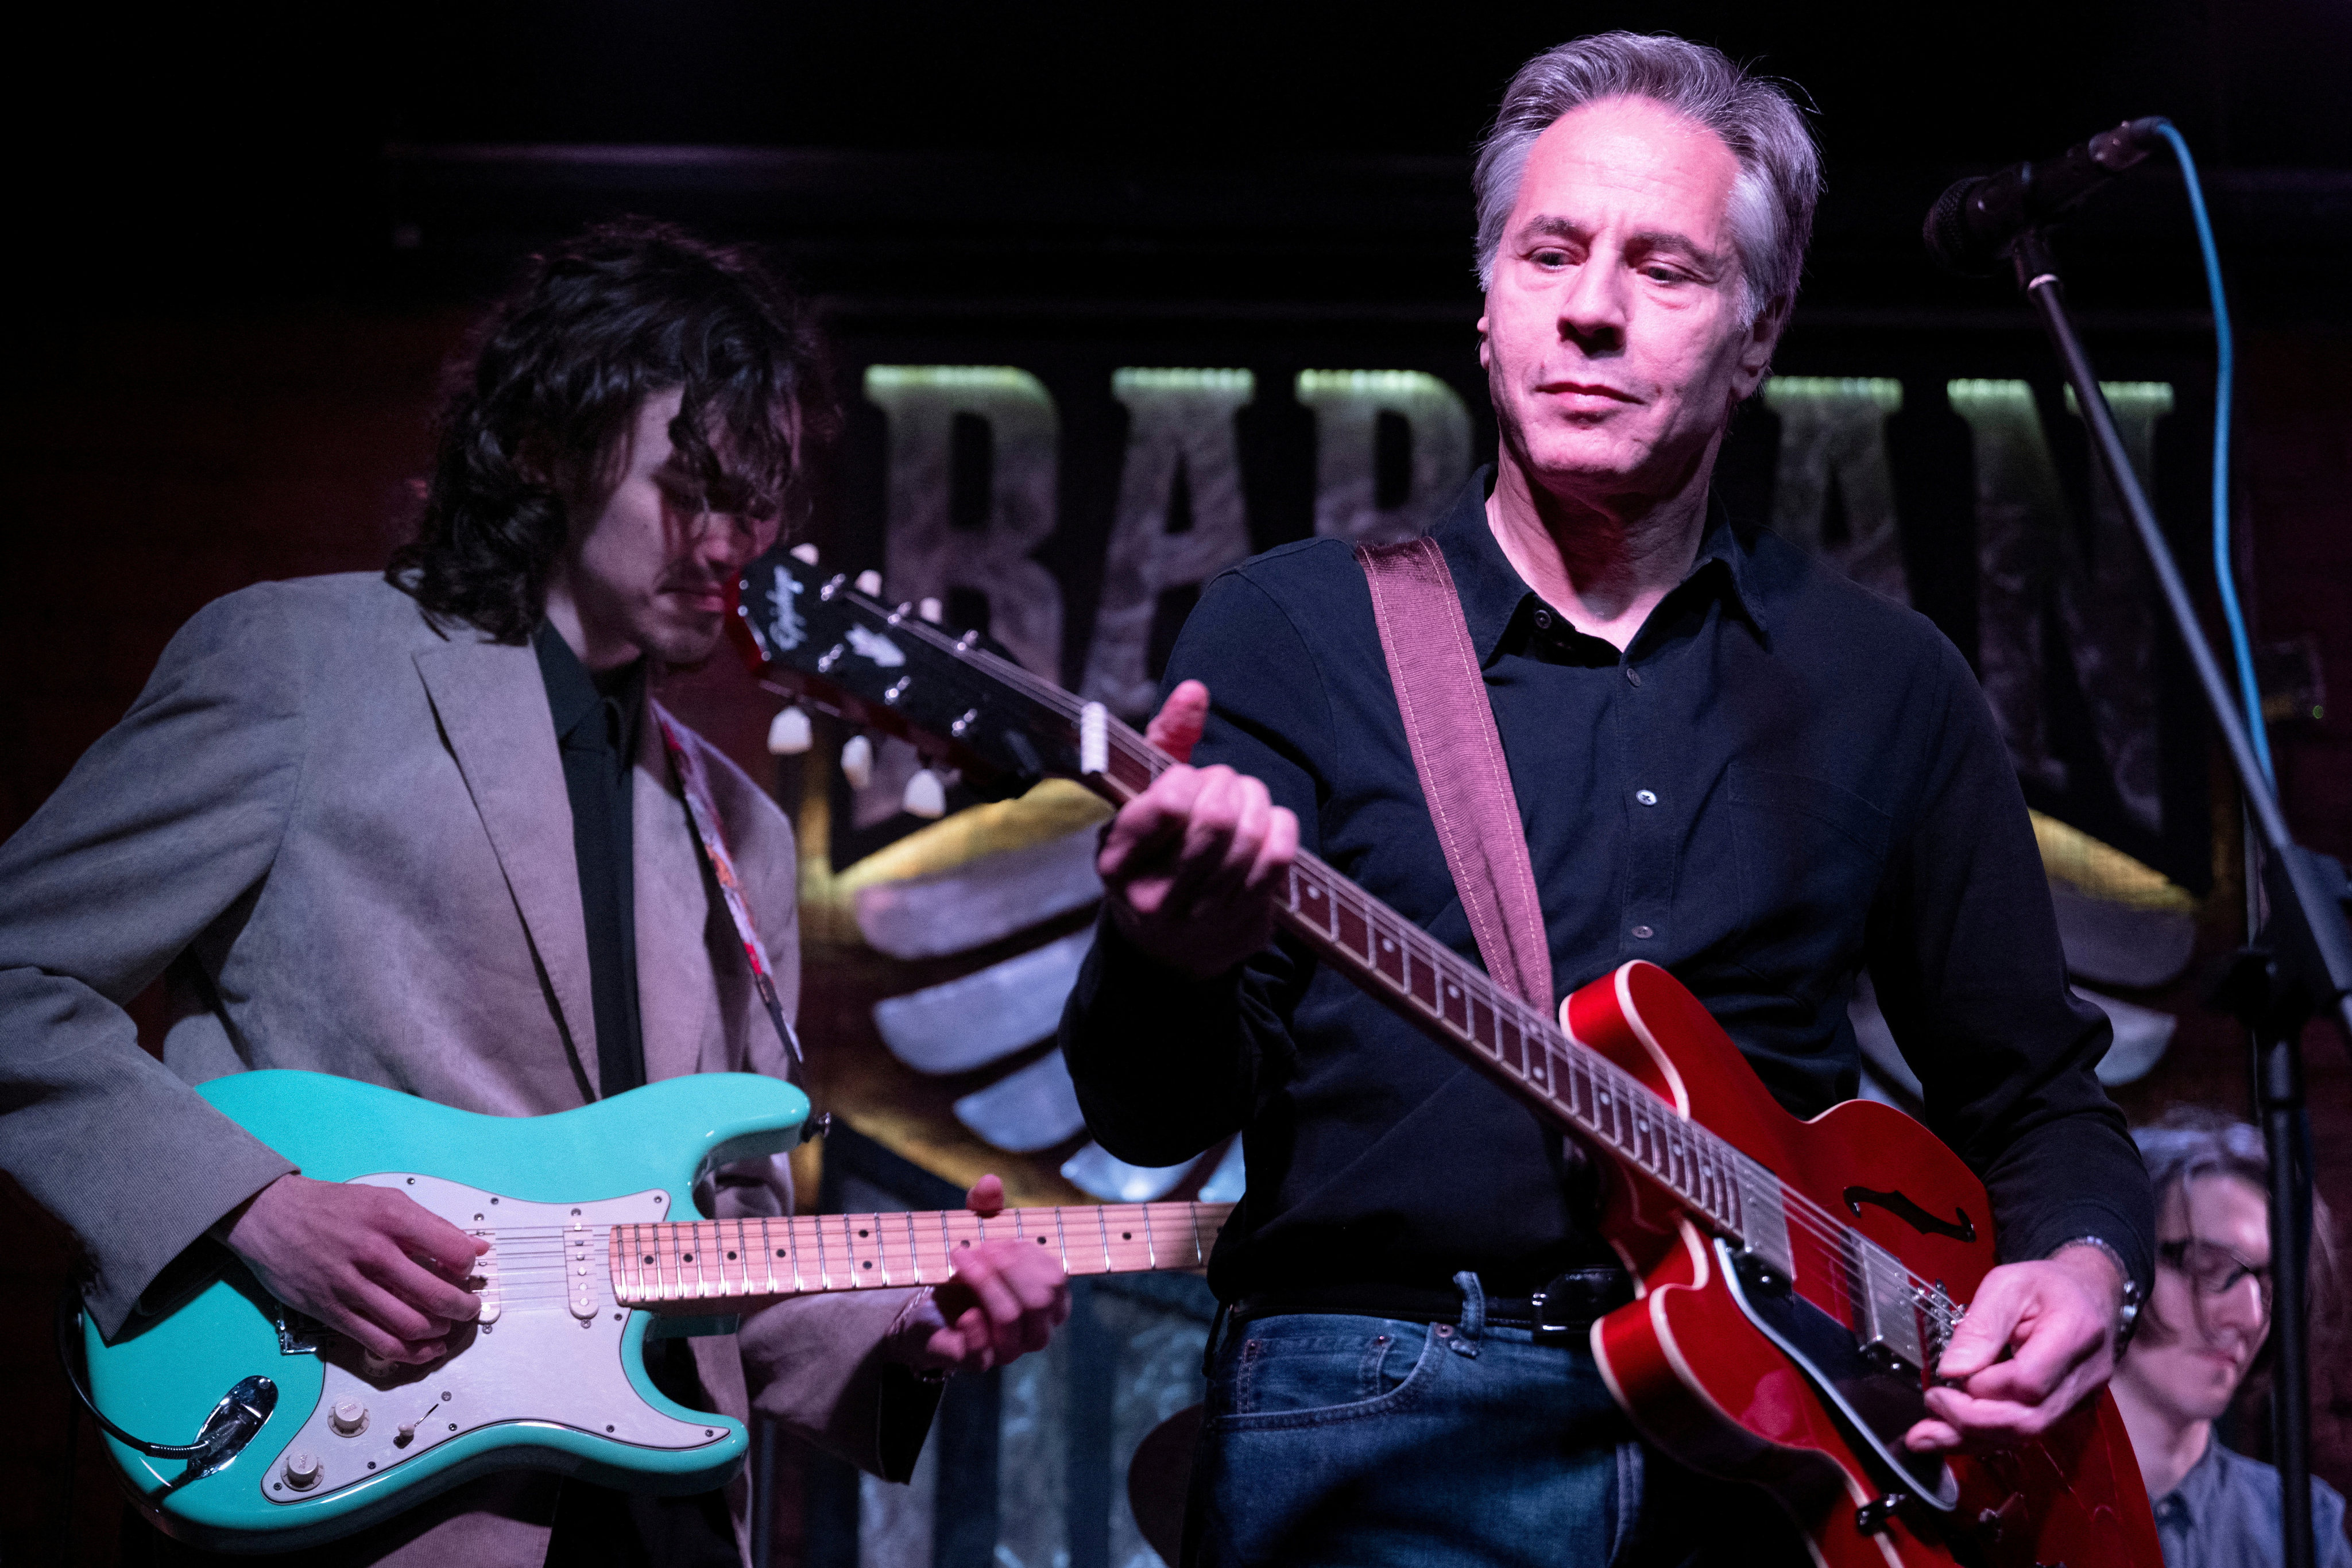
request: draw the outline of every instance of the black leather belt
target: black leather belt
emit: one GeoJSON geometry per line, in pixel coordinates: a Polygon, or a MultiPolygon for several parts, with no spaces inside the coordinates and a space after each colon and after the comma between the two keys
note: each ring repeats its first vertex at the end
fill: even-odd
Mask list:
{"type": "MultiPolygon", "coordinates": [[[[1274,1289],[1244,1297],[1233,1304],[1228,1322],[1236,1325],[1263,1317],[1303,1313],[1340,1313],[1428,1323],[1460,1323],[1464,1298],[1457,1290],[1356,1282],[1274,1289]]],[[[1488,1326],[1530,1331],[1539,1335],[1583,1333],[1595,1320],[1633,1299],[1631,1277],[1621,1269],[1600,1268],[1563,1272],[1537,1291],[1522,1296],[1486,1296],[1484,1317],[1488,1326]]]]}

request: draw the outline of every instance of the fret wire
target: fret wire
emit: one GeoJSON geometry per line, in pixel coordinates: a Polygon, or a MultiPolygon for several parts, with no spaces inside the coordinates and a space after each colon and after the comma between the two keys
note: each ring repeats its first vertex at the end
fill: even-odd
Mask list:
{"type": "Polygon", "coordinates": [[[1113,1271],[1110,1239],[1108,1234],[1107,1215],[1101,1206],[1097,1206],[1096,1212],[1104,1257],[1104,1271],[1108,1273],[1113,1271]]]}
{"type": "Polygon", "coordinates": [[[1147,1205],[1144,1213],[1144,1225],[1146,1233],[1147,1259],[1150,1268],[1156,1270],[1159,1266],[1157,1262],[1156,1241],[1152,1227],[1153,1214],[1151,1206],[1147,1205]]]}
{"type": "MultiPolygon", "coordinates": [[[[869,1276],[871,1260],[862,1260],[858,1255],[861,1249],[856,1243],[857,1230],[853,1222],[856,1217],[845,1214],[841,1217],[845,1248],[848,1254],[852,1286],[856,1287],[862,1285],[869,1276]]],[[[869,1237],[873,1234],[873,1216],[866,1216],[869,1223],[865,1228],[869,1237]]]]}

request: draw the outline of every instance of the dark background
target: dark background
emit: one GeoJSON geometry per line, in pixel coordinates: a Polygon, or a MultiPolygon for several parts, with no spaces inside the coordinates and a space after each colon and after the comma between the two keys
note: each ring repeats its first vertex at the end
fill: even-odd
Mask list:
{"type": "MultiPolygon", "coordinates": [[[[1468,154],[1512,68],[1539,47],[1607,26],[1681,31],[1797,82],[1816,110],[1831,183],[1785,368],[1893,375],[1913,361],[2047,377],[2040,346],[2007,284],[1943,278],[1919,256],[1917,219],[1952,177],[2060,149],[2130,115],[2170,114],[2201,157],[2242,330],[2237,507],[2252,614],[2265,639],[2312,638],[2329,685],[2352,691],[2352,303],[2344,286],[2352,255],[2352,12],[2332,0],[1932,6],[1151,7],[1108,19],[1089,5],[574,4],[137,14],[91,6],[25,24],[7,94],[9,298],[0,381],[0,833],[14,830],[131,700],[171,631],[206,600],[261,578],[377,567],[405,528],[439,371],[478,305],[530,246],[595,217],[643,211],[773,244],[825,313],[845,361],[1016,362],[1094,382],[1102,364],[1433,365],[1475,394],[1468,154]]],[[[2061,251],[2106,374],[2160,365],[2186,391],[2210,360],[2202,287],[2177,176],[2154,161],[2071,229],[2061,251]]],[[[0,1441],[0,1563],[45,1561],[63,1548],[65,1396],[47,1349],[46,1312],[71,1246],[11,1193],[0,1210],[0,1383],[24,1393],[0,1441]]],[[[2288,812],[2317,848],[2352,852],[2352,727],[2333,708],[2276,735],[2288,812]]],[[[2158,1073],[2121,1095],[2136,1118],[2184,1100],[2243,1107],[2242,1048],[2183,985],[2148,1001],[2183,1013],[2182,1033],[2158,1073]]],[[[2352,1082],[2336,1040],[2313,1037],[2323,1186],[2352,1201],[2352,1082]]],[[[73,1531],[83,1563],[112,1562],[114,1505],[85,1441],[73,1531]]],[[[828,542],[879,556],[855,468],[872,444],[852,421],[828,542]]],[[[764,717],[721,686],[677,695],[698,725],[749,754],[764,717]]],[[[2351,1406],[2333,1385],[2318,1391],[2329,1473],[2352,1481],[2351,1406]]],[[[2236,872],[2216,854],[2204,947],[2231,945],[2236,872]]],[[[1116,476],[1116,445],[1066,470],[1066,507],[1116,476]]],[[[2193,546],[2205,528],[2192,483],[2167,522],[2193,546]]],[[[2220,789],[2213,843],[2235,832],[2220,789]]]]}

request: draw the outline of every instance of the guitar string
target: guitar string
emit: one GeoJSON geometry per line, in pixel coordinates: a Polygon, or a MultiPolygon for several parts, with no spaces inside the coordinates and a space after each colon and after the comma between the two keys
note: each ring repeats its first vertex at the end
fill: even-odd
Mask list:
{"type": "MultiPolygon", "coordinates": [[[[653,1269],[658,1289],[665,1272],[680,1276],[687,1266],[695,1269],[697,1288],[708,1289],[708,1270],[719,1273],[721,1286],[763,1279],[770,1251],[788,1260],[800,1278],[805,1254],[824,1252],[824,1230],[842,1229],[841,1244],[856,1261],[858,1239],[846,1234],[853,1222],[863,1220],[875,1243],[872,1259],[889,1278],[911,1271],[919,1284],[926,1271],[951,1273],[958,1243],[988,1239],[982,1217],[943,1213],[938,1240],[917,1229],[907,1210],[873,1214],[610,1223],[582,1226],[488,1228],[501,1243],[486,1260],[501,1301],[564,1299],[584,1252],[572,1250],[585,1241],[593,1245],[607,1279],[612,1273],[610,1251],[615,1224],[659,1229],[644,1243],[655,1247],[653,1269]],[[697,1251],[736,1244],[726,1259],[702,1260],[674,1243],[679,1227],[698,1233],[697,1251]],[[562,1280],[567,1290],[551,1296],[541,1294],[551,1278],[562,1280]],[[904,1250],[893,1253],[904,1228],[904,1250]],[[772,1228],[781,1224],[787,1229],[781,1239],[772,1228]],[[770,1248],[779,1239],[788,1242],[785,1248],[770,1248]],[[720,1227],[736,1228],[731,1238],[720,1227]]],[[[1108,1272],[1140,1271],[1156,1263],[1155,1222],[1192,1234],[1195,1262],[1205,1263],[1204,1228],[1221,1228],[1234,1206],[1192,1202],[1169,1204],[1077,1206],[1049,1209],[1057,1231],[1070,1231],[1067,1212],[1095,1217],[1075,1228],[1080,1244],[1075,1260],[1063,1249],[1065,1270],[1084,1273],[1098,1255],[1108,1272]],[[1108,1235],[1112,1224],[1143,1228],[1141,1241],[1125,1228],[1117,1239],[1108,1235]]],[[[1023,1239],[1037,1233],[1017,1218],[1012,1229],[1023,1239]]]]}
{"type": "MultiPolygon", "coordinates": [[[[458,1225],[460,1229],[494,1231],[498,1236],[541,1239],[608,1232],[616,1226],[783,1226],[839,1228],[845,1221],[880,1221],[870,1227],[879,1231],[901,1231],[909,1215],[928,1224],[942,1214],[948,1225],[982,1234],[988,1227],[1002,1227],[1006,1217],[1056,1216],[1066,1224],[1074,1216],[1111,1218],[1126,1212],[1142,1220],[1153,1217],[1229,1216],[1235,1205],[1201,1200],[1173,1200],[1138,1204],[1087,1204],[1006,1208],[998,1215],[983,1216],[962,1210],[926,1211],[894,1210],[844,1214],[699,1218],[693,1220],[593,1221],[576,1230],[563,1224],[515,1226],[458,1225]]],[[[1023,1219],[1013,1218],[1014,1235],[1034,1235],[1021,1229],[1023,1219]]]]}
{"type": "MultiPolygon", "coordinates": [[[[756,1249],[752,1256],[707,1263],[679,1247],[663,1255],[659,1247],[668,1237],[656,1236],[640,1244],[656,1246],[656,1262],[635,1276],[640,1301],[623,1301],[617,1288],[613,1291],[615,1305],[646,1305],[646,1300],[722,1301],[941,1282],[951,1277],[957,1248],[922,1234],[908,1225],[908,1251],[895,1259],[883,1248],[868,1261],[883,1264],[882,1274],[844,1270],[845,1285],[834,1285],[825,1270],[815,1291],[810,1288],[800,1258],[777,1249],[778,1257],[791,1257],[791,1270],[798,1285],[772,1291],[756,1288],[771,1281],[782,1287],[782,1269],[771,1272],[756,1249]],[[679,1297],[666,1294],[671,1285],[694,1287],[694,1295],[679,1297]],[[715,1289],[709,1274],[718,1274],[715,1289]]],[[[1205,1267],[1208,1238],[1202,1235],[1203,1218],[1221,1220],[1233,1206],[1186,1203],[1141,1206],[1077,1206],[1077,1212],[1103,1213],[1120,1208],[1160,1211],[1142,1216],[1148,1231],[1151,1218],[1182,1222],[1181,1229],[1190,1234],[1193,1257],[1190,1265],[1160,1263],[1153,1239],[1138,1240],[1129,1234],[1114,1240],[1104,1225],[1097,1239],[1080,1233],[1075,1256],[1066,1250],[1059,1257],[1066,1273],[1078,1276],[1149,1271],[1166,1267],[1205,1267]]],[[[515,1270],[501,1268],[485,1281],[485,1294],[493,1296],[501,1310],[570,1304],[575,1298],[569,1256],[558,1273],[562,1288],[552,1290],[546,1265],[515,1270]]],[[[744,1224],[747,1233],[735,1239],[740,1251],[757,1231],[758,1218],[748,1220],[677,1222],[693,1227],[744,1224]]],[[[585,1277],[612,1282],[609,1250],[603,1254],[607,1266],[585,1277]]],[[[646,1229],[670,1222],[620,1222],[646,1229]]],[[[877,1241],[890,1239],[878,1233],[900,1227],[877,1227],[877,1241]]],[[[604,1226],[604,1242],[609,1249],[611,1226],[604,1226]]],[[[763,1242],[776,1239],[772,1233],[759,1238],[763,1242]]]]}

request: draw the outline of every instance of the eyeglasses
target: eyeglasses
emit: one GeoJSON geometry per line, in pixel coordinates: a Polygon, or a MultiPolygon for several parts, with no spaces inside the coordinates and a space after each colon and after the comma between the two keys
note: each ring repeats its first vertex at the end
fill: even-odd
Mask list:
{"type": "Polygon", "coordinates": [[[2270,1266],[2252,1263],[2225,1246],[2194,1238],[2159,1242],[2156,1249],[2159,1263],[2190,1281],[2200,1298],[2217,1299],[2228,1296],[2248,1279],[2254,1279],[2265,1315],[2273,1301],[2273,1280],[2270,1266]]]}

